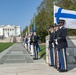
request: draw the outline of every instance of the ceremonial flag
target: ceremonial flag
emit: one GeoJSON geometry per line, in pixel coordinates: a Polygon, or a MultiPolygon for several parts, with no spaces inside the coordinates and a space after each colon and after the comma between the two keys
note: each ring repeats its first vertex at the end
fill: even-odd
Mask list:
{"type": "Polygon", "coordinates": [[[62,8],[54,5],[54,23],[58,24],[59,19],[61,19],[65,20],[65,26],[64,24],[65,28],[76,29],[76,11],[68,10],[62,8]]]}
{"type": "Polygon", "coordinates": [[[30,26],[28,26],[28,35],[30,32],[30,26]]]}
{"type": "Polygon", "coordinates": [[[36,23],[34,19],[34,31],[36,31],[36,23]]]}
{"type": "Polygon", "coordinates": [[[30,32],[33,32],[33,28],[31,28],[30,32]]]}
{"type": "Polygon", "coordinates": [[[28,35],[26,30],[26,37],[28,35]]]}

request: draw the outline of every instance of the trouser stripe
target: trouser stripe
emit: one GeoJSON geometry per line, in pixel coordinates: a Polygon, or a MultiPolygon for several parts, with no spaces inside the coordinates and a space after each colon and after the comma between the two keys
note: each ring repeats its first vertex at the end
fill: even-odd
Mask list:
{"type": "Polygon", "coordinates": [[[49,52],[49,56],[50,66],[51,64],[51,49],[49,52]]]}
{"type": "Polygon", "coordinates": [[[54,64],[55,66],[55,52],[54,48],[52,48],[53,52],[53,56],[54,64]]]}
{"type": "Polygon", "coordinates": [[[66,68],[66,61],[65,52],[64,48],[62,49],[63,53],[64,65],[65,70],[66,68]]]}
{"type": "Polygon", "coordinates": [[[58,51],[57,52],[57,65],[59,68],[59,62],[58,51]]]}

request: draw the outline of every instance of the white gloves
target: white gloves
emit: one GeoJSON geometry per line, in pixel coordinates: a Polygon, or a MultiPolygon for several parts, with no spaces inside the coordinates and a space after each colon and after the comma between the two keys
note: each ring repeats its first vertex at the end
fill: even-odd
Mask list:
{"type": "Polygon", "coordinates": [[[55,39],[55,42],[57,46],[58,44],[57,39],[55,39]]]}
{"type": "Polygon", "coordinates": [[[52,47],[54,47],[54,43],[52,43],[52,47]]]}

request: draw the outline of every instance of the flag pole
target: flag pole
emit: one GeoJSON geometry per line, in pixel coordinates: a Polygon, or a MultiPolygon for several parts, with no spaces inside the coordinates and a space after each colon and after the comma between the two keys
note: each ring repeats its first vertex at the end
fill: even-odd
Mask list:
{"type": "Polygon", "coordinates": [[[54,15],[55,17],[54,11],[55,13],[54,9],[55,1],[53,3],[53,24],[54,22],[54,15]]]}
{"type": "MultiPolygon", "coordinates": [[[[54,10],[55,0],[53,3],[53,12],[55,11],[54,10]]],[[[54,18],[53,19],[53,25],[54,23],[54,18]]],[[[48,31],[48,36],[49,34],[49,29],[48,31]]],[[[53,13],[53,17],[54,17],[54,13],[53,13]]]]}

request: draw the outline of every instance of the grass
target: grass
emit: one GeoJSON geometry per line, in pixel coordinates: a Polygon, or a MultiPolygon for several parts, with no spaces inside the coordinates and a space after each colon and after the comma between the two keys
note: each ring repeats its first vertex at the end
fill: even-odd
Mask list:
{"type": "Polygon", "coordinates": [[[46,61],[46,46],[44,45],[40,45],[40,52],[39,53],[40,57],[45,59],[46,61]]]}
{"type": "Polygon", "coordinates": [[[7,43],[0,43],[0,52],[4,51],[6,49],[15,43],[9,42],[7,43]]]}

